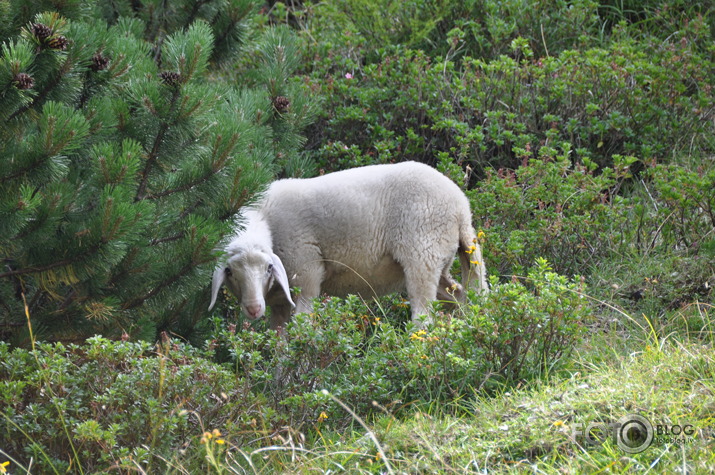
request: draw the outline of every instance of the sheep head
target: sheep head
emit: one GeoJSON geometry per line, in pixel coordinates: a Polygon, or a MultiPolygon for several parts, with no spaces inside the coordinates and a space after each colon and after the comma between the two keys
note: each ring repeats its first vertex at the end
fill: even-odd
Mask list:
{"type": "Polygon", "coordinates": [[[244,313],[249,319],[253,320],[264,316],[266,308],[265,297],[277,282],[282,289],[288,302],[295,308],[295,305],[290,295],[290,290],[286,271],[279,257],[273,253],[265,250],[253,249],[249,250],[239,249],[230,255],[225,265],[220,266],[214,273],[212,281],[212,296],[209,311],[213,307],[217,299],[219,289],[223,283],[241,300],[241,307],[244,313]]]}

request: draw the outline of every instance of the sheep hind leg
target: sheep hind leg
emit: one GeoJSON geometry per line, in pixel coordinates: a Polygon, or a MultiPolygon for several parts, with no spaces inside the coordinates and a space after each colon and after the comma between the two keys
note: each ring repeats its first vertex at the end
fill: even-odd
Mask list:
{"type": "Polygon", "coordinates": [[[323,281],[325,277],[325,268],[316,257],[315,262],[310,265],[306,266],[304,271],[295,279],[295,284],[299,289],[299,293],[295,300],[296,306],[294,314],[305,313],[309,313],[313,311],[313,299],[320,296],[323,281]]]}
{"type": "Polygon", "coordinates": [[[438,289],[439,275],[432,271],[426,266],[411,266],[404,269],[407,292],[411,307],[411,313],[413,322],[419,327],[423,327],[432,323],[432,319],[430,313],[430,305],[437,297],[438,289]]]}
{"type": "Polygon", "coordinates": [[[440,278],[437,291],[437,300],[449,302],[452,304],[465,301],[465,294],[463,286],[453,279],[451,275],[450,276],[447,270],[447,273],[443,273],[440,278]]]}

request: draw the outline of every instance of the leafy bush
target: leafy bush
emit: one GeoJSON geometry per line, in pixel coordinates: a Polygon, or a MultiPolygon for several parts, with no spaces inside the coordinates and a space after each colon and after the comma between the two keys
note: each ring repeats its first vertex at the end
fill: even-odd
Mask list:
{"type": "Polygon", "coordinates": [[[569,280],[553,272],[544,260],[539,260],[524,284],[518,281],[501,284],[492,278],[492,291],[453,315],[439,313],[433,327],[428,330],[417,330],[408,322],[406,335],[393,312],[401,314],[405,303],[384,301],[378,310],[353,297],[346,300],[333,298],[317,304],[313,313],[296,316],[289,325],[287,340],[245,329],[217,327],[211,348],[253,388],[269,389],[275,400],[278,420],[300,427],[306,423],[316,423],[321,412],[344,414],[340,417],[331,417],[331,423],[339,426],[352,420],[322,393],[323,388],[348,403],[360,416],[375,412],[374,402],[396,412],[403,404],[453,400],[469,397],[478,389],[507,386],[540,376],[567,365],[567,357],[581,337],[591,311],[582,296],[583,284],[569,280]]]}
{"type": "Polygon", "coordinates": [[[505,54],[511,54],[510,45],[514,39],[521,37],[527,40],[530,47],[540,56],[558,54],[564,50],[576,48],[589,41],[594,42],[598,40],[599,32],[598,2],[591,0],[536,2],[525,0],[471,0],[464,2],[455,2],[451,15],[443,23],[440,34],[432,36],[438,48],[446,44],[457,48],[457,52],[476,58],[493,59],[505,54]],[[461,31],[459,44],[448,37],[454,34],[454,30],[443,33],[449,26],[461,31]]]}
{"type": "Polygon", "coordinates": [[[684,0],[603,0],[598,2],[598,13],[601,20],[601,29],[605,32],[627,28],[630,35],[636,38],[654,38],[663,41],[685,29],[694,28],[706,28],[715,26],[712,21],[715,17],[715,4],[710,0],[691,2],[684,0]]]}
{"type": "Polygon", "coordinates": [[[0,412],[3,430],[0,436],[1,449],[18,463],[27,465],[32,457],[34,469],[47,472],[52,470],[63,471],[79,465],[86,470],[103,470],[114,464],[129,470],[138,465],[148,471],[174,457],[174,451],[181,447],[197,447],[197,435],[202,433],[204,427],[224,427],[231,420],[231,427],[250,427],[249,420],[260,416],[255,409],[258,398],[241,384],[241,380],[202,357],[203,353],[193,348],[167,339],[154,347],[146,343],[114,342],[101,337],[93,337],[84,345],[38,344],[35,351],[20,349],[10,350],[7,344],[0,343],[0,412]]]}
{"type": "MultiPolygon", "coordinates": [[[[540,36],[539,30],[516,28],[522,35],[508,34],[509,42],[500,55],[482,55],[465,43],[466,32],[454,27],[448,34],[450,47],[445,53],[411,49],[402,44],[362,50],[352,34],[344,33],[344,50],[337,40],[314,41],[315,36],[308,36],[311,86],[327,99],[324,115],[311,130],[311,145],[323,167],[336,168],[357,164],[413,159],[436,164],[439,154],[448,153],[456,162],[475,171],[474,179],[482,178],[488,168],[517,168],[528,150],[537,159],[541,147],[559,147],[562,142],[570,143],[570,159],[575,163],[593,162],[602,167],[613,166],[613,155],[634,155],[645,164],[670,162],[681,155],[712,152],[713,83],[711,79],[714,66],[712,52],[703,42],[709,37],[708,25],[695,11],[690,21],[679,16],[679,28],[667,37],[636,43],[625,25],[616,31],[610,41],[600,44],[592,42],[554,50],[549,54],[537,50],[533,36],[540,36]]],[[[498,9],[515,9],[503,19],[504,27],[517,25],[538,8],[550,8],[544,1],[536,8],[517,8],[517,2],[485,2],[498,9]]],[[[564,15],[594,15],[596,2],[556,2],[564,15]]],[[[554,28],[567,28],[563,22],[553,21],[554,28]]]]}
{"type": "Polygon", "coordinates": [[[705,168],[704,164],[695,169],[679,165],[657,166],[650,171],[655,192],[656,207],[653,219],[658,221],[658,227],[650,226],[649,229],[657,229],[658,233],[650,237],[650,245],[661,244],[672,248],[697,250],[701,247],[710,254],[715,254],[715,237],[713,233],[715,222],[715,168],[705,168]]]}
{"type": "Polygon", "coordinates": [[[322,2],[308,7],[307,11],[299,12],[298,18],[304,21],[304,26],[321,33],[324,43],[340,45],[345,37],[350,37],[349,45],[364,47],[367,51],[386,44],[418,45],[427,39],[442,19],[448,15],[453,6],[449,0],[419,0],[407,3],[393,0],[339,0],[331,2],[322,2]]]}
{"type": "Polygon", "coordinates": [[[496,278],[491,279],[492,291],[465,308],[461,316],[445,316],[436,323],[433,329],[413,331],[410,336],[410,342],[391,349],[382,347],[380,353],[394,355],[389,361],[387,372],[405,400],[419,399],[426,401],[460,399],[482,388],[489,389],[501,388],[541,376],[568,365],[567,358],[582,336],[592,311],[583,297],[584,286],[553,272],[545,260],[540,259],[528,276],[526,285],[516,280],[499,285],[496,278]]]}
{"type": "MultiPolygon", "coordinates": [[[[521,59],[503,57],[490,61],[464,59],[460,66],[449,61],[433,61],[425,53],[398,47],[381,50],[380,62],[363,65],[346,60],[340,77],[325,80],[322,91],[328,96],[326,114],[313,133],[329,137],[315,153],[321,166],[328,169],[414,159],[452,170],[451,162],[465,171],[450,175],[472,189],[476,225],[494,231],[487,243],[486,261],[501,274],[526,273],[526,267],[538,257],[546,257],[560,273],[583,272],[600,259],[638,245],[638,234],[670,231],[652,220],[639,228],[632,209],[648,204],[650,197],[632,192],[634,179],[654,180],[651,167],[680,160],[683,155],[697,157],[713,152],[711,117],[715,111],[709,72],[714,63],[688,42],[668,44],[656,49],[650,57],[627,41],[612,44],[610,48],[563,52],[560,56],[535,59],[526,42],[514,41],[514,51],[521,59]]],[[[684,210],[687,222],[703,212],[693,209],[693,213],[684,210]]],[[[707,219],[700,219],[700,235],[707,232],[707,219]]],[[[707,164],[702,171],[682,172],[707,175],[707,164]]],[[[678,188],[676,178],[670,188],[678,188]]]]}
{"type": "Polygon", "coordinates": [[[523,165],[514,170],[501,170],[491,173],[470,192],[475,219],[485,229],[484,255],[492,273],[499,275],[525,275],[529,266],[540,256],[552,262],[557,272],[570,275],[584,272],[628,243],[628,235],[623,233],[627,218],[628,201],[616,194],[622,183],[631,176],[629,168],[634,159],[630,157],[614,157],[614,168],[604,168],[599,175],[584,166],[571,166],[567,144],[560,151],[546,146],[540,150],[540,158],[535,160],[525,156],[523,165]]]}

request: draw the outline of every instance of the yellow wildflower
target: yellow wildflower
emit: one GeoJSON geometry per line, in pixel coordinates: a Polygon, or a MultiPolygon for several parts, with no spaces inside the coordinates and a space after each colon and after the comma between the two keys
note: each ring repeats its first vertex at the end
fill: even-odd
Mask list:
{"type": "Polygon", "coordinates": [[[479,241],[483,241],[484,240],[486,236],[484,232],[481,229],[477,234],[477,238],[479,241]]]}
{"type": "Polygon", "coordinates": [[[381,317],[375,317],[374,320],[374,324],[377,325],[378,325],[381,319],[379,318],[381,317]]]}
{"type": "Polygon", "coordinates": [[[217,444],[221,445],[225,444],[225,440],[219,437],[223,434],[217,429],[215,429],[211,432],[204,432],[200,440],[200,444],[207,444],[210,440],[214,439],[217,444]]]}
{"type": "Polygon", "coordinates": [[[562,421],[558,420],[553,423],[554,426],[559,427],[564,425],[564,421],[562,421]]]}
{"type": "Polygon", "coordinates": [[[472,245],[464,252],[467,254],[471,254],[476,250],[476,246],[472,245]]]}
{"type": "Polygon", "coordinates": [[[424,340],[424,334],[425,336],[427,332],[424,330],[419,330],[411,335],[410,338],[412,340],[424,340]]]}
{"type": "Polygon", "coordinates": [[[10,464],[9,460],[0,464],[0,473],[7,473],[7,468],[10,464]]]}
{"type": "Polygon", "coordinates": [[[480,265],[480,262],[477,260],[470,260],[470,263],[474,265],[480,265]]]}
{"type": "Polygon", "coordinates": [[[328,417],[328,416],[324,411],[322,412],[321,412],[318,418],[318,422],[320,423],[327,419],[328,417]]]}

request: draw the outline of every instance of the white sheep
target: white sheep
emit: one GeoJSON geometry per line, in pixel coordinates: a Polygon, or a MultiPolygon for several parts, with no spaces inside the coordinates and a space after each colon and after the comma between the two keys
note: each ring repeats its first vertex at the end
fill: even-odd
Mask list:
{"type": "Polygon", "coordinates": [[[244,228],[226,247],[226,262],[216,270],[213,277],[210,309],[214,306],[221,285],[226,282],[229,289],[241,299],[242,310],[251,320],[263,316],[267,305],[271,308],[271,328],[281,330],[289,319],[293,308],[299,313],[312,310],[311,300],[323,293],[336,296],[358,294],[364,297],[373,297],[407,289],[413,321],[420,323],[420,316],[428,316],[429,303],[437,298],[454,301],[464,299],[464,289],[449,274],[455,253],[459,252],[463,285],[476,282],[478,290],[487,291],[485,270],[480,247],[472,225],[468,199],[455,183],[429,166],[414,162],[398,164],[365,166],[308,179],[287,179],[273,182],[259,202],[243,211],[244,228]],[[291,286],[299,289],[296,306],[290,294],[291,286]]]}

